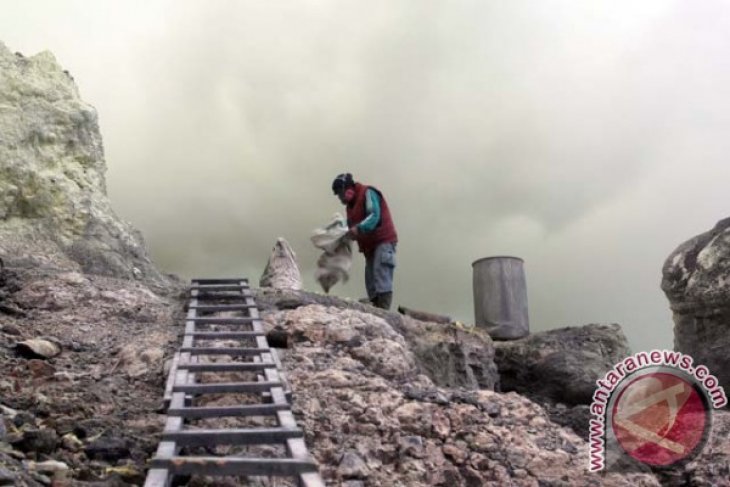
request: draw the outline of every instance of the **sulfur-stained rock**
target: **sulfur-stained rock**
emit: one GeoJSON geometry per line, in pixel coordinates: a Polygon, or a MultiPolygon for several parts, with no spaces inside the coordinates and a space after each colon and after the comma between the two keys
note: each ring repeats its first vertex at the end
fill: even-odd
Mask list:
{"type": "Polygon", "coordinates": [[[119,352],[120,367],[131,377],[136,378],[151,372],[160,372],[163,368],[164,350],[157,346],[147,346],[156,341],[160,340],[164,337],[158,336],[148,337],[146,343],[135,342],[127,345],[119,352]]]}
{"type": "Polygon", "coordinates": [[[138,232],[114,214],[106,194],[104,176],[106,168],[96,112],[80,99],[75,83],[48,52],[30,57],[12,53],[0,42],[0,318],[0,410],[7,432],[0,447],[0,484],[36,487],[42,485],[142,485],[146,459],[154,452],[164,421],[158,413],[164,380],[159,363],[160,351],[144,351],[152,346],[167,352],[179,344],[177,316],[183,315],[176,280],[155,270],[138,232]],[[138,344],[137,357],[152,373],[130,378],[119,353],[128,344],[138,344]],[[104,474],[111,461],[115,466],[132,465],[140,475],[122,480],[120,473],[104,474]],[[52,472],[57,465],[43,463],[49,459],[64,463],[69,469],[52,472]],[[104,437],[119,438],[121,445],[97,444],[104,437]],[[45,352],[28,339],[50,341],[45,352]],[[103,459],[91,460],[87,453],[103,459]],[[84,443],[92,445],[84,453],[84,443]]]}
{"type": "Polygon", "coordinates": [[[133,279],[164,287],[169,286],[169,279],[157,271],[147,254],[141,234],[116,216],[107,197],[105,178],[106,165],[96,110],[81,99],[76,85],[49,51],[29,57],[15,55],[0,41],[0,177],[0,256],[7,265],[47,267],[133,279]]]}
{"type": "Polygon", "coordinates": [[[259,283],[260,287],[265,287],[277,289],[298,290],[302,290],[302,283],[300,271],[296,259],[296,255],[286,240],[280,237],[275,244],[259,283]]]}

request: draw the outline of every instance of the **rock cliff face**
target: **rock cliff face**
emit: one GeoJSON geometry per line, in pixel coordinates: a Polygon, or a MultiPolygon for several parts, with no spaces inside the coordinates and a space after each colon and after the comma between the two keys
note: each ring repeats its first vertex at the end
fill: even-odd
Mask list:
{"type": "Polygon", "coordinates": [[[11,53],[0,41],[0,256],[9,265],[50,267],[145,281],[160,286],[167,285],[167,280],[151,263],[139,233],[116,216],[106,195],[104,174],[106,169],[102,142],[95,109],[81,100],[73,79],[48,52],[29,57],[11,53]]]}
{"type": "Polygon", "coordinates": [[[662,288],[670,302],[674,321],[675,349],[694,357],[696,363],[706,365],[726,390],[730,389],[730,309],[730,218],[718,222],[713,229],[695,237],[680,245],[666,260],[663,269],[662,288]]]}

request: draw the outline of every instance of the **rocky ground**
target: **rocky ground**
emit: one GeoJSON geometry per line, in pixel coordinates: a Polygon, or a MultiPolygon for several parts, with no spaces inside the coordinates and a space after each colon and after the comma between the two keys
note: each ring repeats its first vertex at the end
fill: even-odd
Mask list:
{"type": "Polygon", "coordinates": [[[587,474],[586,444],[571,430],[552,423],[543,408],[518,394],[440,387],[426,374],[416,355],[411,352],[409,341],[384,320],[360,311],[309,304],[298,309],[267,313],[265,318],[271,327],[284,326],[291,332],[293,345],[281,356],[295,392],[295,412],[306,431],[312,452],[322,465],[322,473],[328,484],[352,487],[364,486],[409,485],[477,486],[488,485],[659,485],[653,476],[637,474],[628,476],[587,474]]]}
{"type": "MultiPolygon", "coordinates": [[[[447,486],[512,485],[539,486],[628,485],[728,485],[730,417],[716,414],[716,433],[703,455],[683,469],[661,474],[590,474],[586,471],[587,445],[578,434],[585,423],[575,406],[553,401],[541,404],[515,392],[500,392],[500,377],[493,363],[496,348],[487,336],[442,324],[427,323],[346,300],[309,293],[259,292],[258,297],[268,329],[283,333],[288,348],[281,350],[281,358],[294,391],[294,411],[327,484],[351,487],[440,485],[447,486]]],[[[178,345],[183,307],[180,287],[156,294],[139,282],[68,272],[10,269],[3,272],[0,289],[0,485],[76,485],[119,486],[143,484],[147,459],[154,453],[164,421],[161,399],[165,381],[164,364],[178,345]],[[47,340],[52,355],[59,346],[61,354],[47,358],[33,354],[22,344],[30,340],[47,340]]],[[[249,485],[285,485],[258,481],[249,485]]],[[[230,479],[226,485],[248,485],[230,479]]],[[[198,485],[224,485],[209,480],[198,485]]]]}
{"type": "Polygon", "coordinates": [[[0,453],[0,485],[73,485],[79,483],[94,485],[139,485],[143,480],[146,461],[155,449],[163,423],[161,392],[164,386],[164,360],[178,344],[178,328],[171,326],[182,309],[175,289],[165,296],[154,293],[138,282],[67,272],[6,269],[2,275],[0,323],[0,406],[2,410],[0,453]],[[31,355],[16,343],[44,339],[60,346],[61,354],[51,358],[31,355]]]}

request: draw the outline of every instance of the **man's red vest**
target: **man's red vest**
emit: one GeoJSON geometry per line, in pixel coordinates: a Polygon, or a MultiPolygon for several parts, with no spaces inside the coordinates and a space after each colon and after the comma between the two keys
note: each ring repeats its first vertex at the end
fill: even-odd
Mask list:
{"type": "Polygon", "coordinates": [[[366,215],[366,193],[368,189],[374,189],[380,198],[380,221],[377,226],[372,232],[366,233],[358,233],[357,240],[360,251],[368,257],[373,255],[377,246],[383,243],[397,243],[397,233],[386,201],[381,192],[377,189],[371,186],[367,186],[359,183],[355,183],[355,196],[352,202],[347,207],[347,213],[348,225],[351,227],[359,223],[365,219],[366,215]]]}

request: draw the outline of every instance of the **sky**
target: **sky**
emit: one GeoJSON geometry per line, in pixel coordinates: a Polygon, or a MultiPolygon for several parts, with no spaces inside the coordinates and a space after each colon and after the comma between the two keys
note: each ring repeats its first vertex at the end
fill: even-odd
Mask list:
{"type": "MultiPolygon", "coordinates": [[[[142,231],[154,261],[164,270],[184,277],[247,276],[257,283],[277,236],[286,238],[296,253],[307,290],[318,290],[313,275],[318,252],[309,241],[310,233],[344,209],[330,191],[331,179],[343,171],[379,188],[388,200],[399,233],[394,303],[448,315],[470,324],[474,319],[471,262],[484,256],[511,255],[525,259],[531,331],[596,323],[621,323],[634,351],[672,347],[672,316],[660,287],[662,262],[678,245],[728,216],[730,97],[730,3],[718,0],[591,0],[452,0],[345,0],[249,1],[157,0],[136,1],[0,0],[0,42],[28,56],[49,49],[77,81],[82,98],[97,109],[106,153],[108,194],[117,213],[142,231]]],[[[351,281],[330,291],[341,296],[364,297],[363,259],[357,255],[351,281]]]]}

